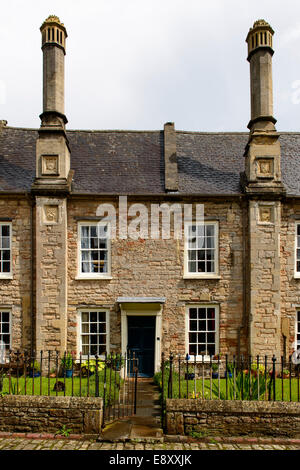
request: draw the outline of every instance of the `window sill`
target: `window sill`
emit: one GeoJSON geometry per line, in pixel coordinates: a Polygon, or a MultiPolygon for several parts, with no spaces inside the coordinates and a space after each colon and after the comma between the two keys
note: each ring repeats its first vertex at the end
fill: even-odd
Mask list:
{"type": "Polygon", "coordinates": [[[295,275],[294,273],[294,278],[296,279],[300,279],[300,273],[296,273],[295,275]]]}
{"type": "Polygon", "coordinates": [[[12,274],[8,274],[6,275],[0,275],[0,280],[11,280],[13,279],[13,275],[12,274]]]}
{"type": "Polygon", "coordinates": [[[109,275],[101,276],[85,276],[79,275],[75,277],[75,280],[109,280],[113,279],[113,277],[109,275]]]}
{"type": "Polygon", "coordinates": [[[194,275],[190,274],[187,274],[183,276],[183,279],[217,279],[215,280],[221,279],[221,276],[216,274],[208,275],[210,274],[203,274],[199,275],[199,274],[194,275]]]}

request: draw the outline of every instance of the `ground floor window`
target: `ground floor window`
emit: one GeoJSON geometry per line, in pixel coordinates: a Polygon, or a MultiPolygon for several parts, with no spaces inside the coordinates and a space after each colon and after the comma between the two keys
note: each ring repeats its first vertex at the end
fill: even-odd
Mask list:
{"type": "Polygon", "coordinates": [[[0,349],[1,351],[4,347],[8,351],[11,347],[11,335],[10,316],[10,312],[8,311],[0,311],[0,349]]]}
{"type": "Polygon", "coordinates": [[[107,350],[108,352],[109,338],[109,315],[107,311],[99,309],[100,310],[85,310],[80,312],[80,350],[85,358],[87,356],[104,355],[107,350]]]}
{"type": "Polygon", "coordinates": [[[213,356],[218,353],[218,340],[217,336],[218,330],[218,310],[217,306],[211,306],[190,306],[188,309],[188,351],[190,356],[213,356]]]}

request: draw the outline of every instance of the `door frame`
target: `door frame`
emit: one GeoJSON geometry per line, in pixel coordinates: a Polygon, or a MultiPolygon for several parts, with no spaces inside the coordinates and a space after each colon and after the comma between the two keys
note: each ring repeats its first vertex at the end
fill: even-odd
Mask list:
{"type": "Polygon", "coordinates": [[[162,311],[163,307],[162,303],[154,302],[134,302],[120,302],[121,314],[121,349],[122,355],[125,355],[127,351],[128,337],[128,325],[127,316],[154,316],[155,318],[154,357],[154,373],[160,372],[161,358],[161,350],[162,328],[162,311]]]}

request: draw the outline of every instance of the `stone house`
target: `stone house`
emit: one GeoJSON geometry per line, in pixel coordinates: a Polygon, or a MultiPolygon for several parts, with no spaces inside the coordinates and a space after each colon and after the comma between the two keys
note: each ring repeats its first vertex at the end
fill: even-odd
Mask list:
{"type": "Polygon", "coordinates": [[[150,375],[159,368],[162,351],[196,355],[197,359],[217,354],[289,355],[300,341],[300,133],[277,133],[273,113],[272,82],[273,29],[263,19],[256,22],[247,35],[251,90],[251,119],[248,125],[249,133],[209,133],[176,131],[173,123],[166,123],[161,131],[96,131],[66,130],[67,120],[64,111],[64,61],[67,33],[64,26],[56,16],[49,16],[41,27],[43,59],[43,109],[40,129],[13,128],[4,120],[0,121],[0,338],[9,349],[28,348],[35,350],[82,351],[83,356],[111,352],[125,352],[128,347],[138,351],[143,373],[150,375]],[[160,212],[192,205],[192,212],[186,220],[187,237],[175,237],[175,218],[169,237],[151,237],[146,229],[137,238],[128,236],[128,225],[121,234],[121,225],[132,223],[140,212],[159,207],[160,212]],[[118,236],[110,238],[111,220],[103,209],[115,209],[118,236]],[[194,222],[194,208],[198,205],[204,208],[204,221],[194,222]],[[125,220],[121,213],[127,205],[125,220]]]}

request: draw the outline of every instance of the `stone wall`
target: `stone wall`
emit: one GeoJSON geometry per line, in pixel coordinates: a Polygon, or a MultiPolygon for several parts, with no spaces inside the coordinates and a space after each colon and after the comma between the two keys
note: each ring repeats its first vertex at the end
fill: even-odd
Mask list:
{"type": "Polygon", "coordinates": [[[102,420],[102,399],[91,397],[62,397],[7,395],[0,398],[0,431],[15,432],[45,432],[54,433],[61,429],[64,424],[73,434],[99,434],[102,420]]]}
{"type": "MultiPolygon", "coordinates": [[[[176,351],[183,354],[187,352],[185,318],[187,305],[195,303],[205,304],[212,303],[219,305],[220,313],[219,335],[221,352],[232,355],[237,353],[238,331],[242,322],[243,308],[243,265],[242,207],[238,201],[213,201],[189,200],[175,201],[182,203],[203,203],[205,208],[205,217],[219,222],[219,255],[220,277],[213,279],[184,279],[184,240],[140,239],[113,240],[111,258],[111,279],[84,280],[76,279],[78,266],[78,221],[95,218],[98,205],[104,202],[116,204],[117,198],[104,200],[100,198],[87,199],[71,198],[68,201],[68,350],[77,350],[78,320],[78,309],[85,307],[107,307],[110,312],[111,338],[111,351],[120,350],[121,316],[116,300],[119,297],[165,297],[166,301],[163,307],[162,317],[163,335],[161,342],[164,352],[176,351]]],[[[160,199],[150,201],[135,198],[128,200],[128,207],[132,204],[138,202],[145,204],[150,212],[150,203],[161,203],[160,199]]],[[[244,333],[241,342],[241,352],[246,353],[247,341],[244,333]]]]}
{"type": "Polygon", "coordinates": [[[300,279],[295,277],[295,224],[300,221],[300,203],[294,200],[295,201],[286,202],[282,207],[281,244],[281,251],[280,255],[281,265],[281,313],[282,319],[285,323],[283,331],[287,335],[286,348],[286,353],[291,354],[296,348],[295,339],[296,313],[297,309],[300,305],[300,279]]]}
{"type": "Polygon", "coordinates": [[[12,198],[8,197],[4,197],[0,199],[0,220],[4,222],[7,221],[12,224],[12,278],[8,279],[1,278],[0,283],[0,309],[8,309],[11,313],[11,317],[12,349],[25,348],[29,348],[31,337],[31,306],[30,302],[31,280],[31,230],[30,219],[31,203],[29,199],[16,197],[12,198]]]}
{"type": "Polygon", "coordinates": [[[192,431],[209,435],[240,436],[238,435],[283,436],[300,438],[300,408],[299,403],[287,402],[247,401],[175,399],[167,399],[166,408],[166,426],[168,434],[188,434],[192,431]]]}

